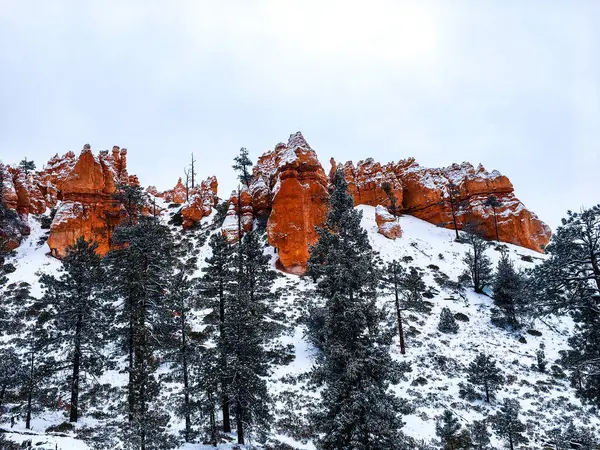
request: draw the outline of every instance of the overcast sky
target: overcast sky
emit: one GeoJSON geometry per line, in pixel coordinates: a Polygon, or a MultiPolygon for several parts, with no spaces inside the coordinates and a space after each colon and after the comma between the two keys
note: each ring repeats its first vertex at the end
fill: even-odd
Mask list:
{"type": "Polygon", "coordinates": [[[518,197],[554,228],[567,210],[599,203],[600,141],[600,0],[555,0],[326,1],[260,1],[140,0],[92,1],[0,0],[0,159],[11,164],[27,156],[41,166],[54,154],[80,150],[88,141],[96,151],[117,145],[128,148],[129,172],[137,173],[144,185],[155,184],[162,190],[173,186],[194,151],[201,179],[216,174],[220,182],[220,196],[227,196],[236,183],[229,166],[242,145],[248,148],[253,159],[300,129],[327,169],[329,158],[356,161],[370,156],[382,162],[413,156],[424,166],[442,166],[467,161],[500,171],[511,178],[518,197]]]}

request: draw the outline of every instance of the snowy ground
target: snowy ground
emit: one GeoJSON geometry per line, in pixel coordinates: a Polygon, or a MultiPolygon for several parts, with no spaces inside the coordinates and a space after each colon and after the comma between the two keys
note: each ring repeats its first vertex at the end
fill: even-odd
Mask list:
{"type": "MultiPolygon", "coordinates": [[[[396,393],[414,406],[414,413],[404,417],[406,434],[427,441],[435,439],[435,420],[446,408],[451,410],[466,424],[494,413],[504,397],[518,398],[523,409],[521,418],[528,425],[529,448],[541,449],[545,431],[570,419],[577,423],[600,427],[600,418],[577,400],[567,380],[535,370],[536,351],[543,343],[549,367],[553,365],[561,350],[567,349],[566,338],[573,324],[568,317],[555,318],[545,323],[537,322],[522,330],[522,334],[509,332],[496,327],[490,323],[491,298],[468,291],[462,296],[441,288],[434,279],[434,275],[444,273],[453,281],[464,271],[462,260],[468,246],[454,242],[454,232],[406,215],[399,219],[403,232],[403,238],[392,241],[377,233],[374,207],[358,206],[363,212],[363,227],[367,230],[372,245],[384,261],[413,258],[408,264],[424,269],[426,284],[438,292],[430,301],[433,306],[431,314],[408,314],[407,353],[401,356],[396,342],[391,350],[395,357],[411,364],[412,368],[405,381],[396,386],[396,393]],[[502,368],[507,381],[495,400],[489,405],[482,401],[468,402],[458,396],[458,384],[466,379],[466,369],[477,353],[483,351],[492,355],[502,368]],[[460,330],[454,335],[440,333],[437,329],[441,307],[448,307],[454,313],[464,313],[469,322],[459,322],[460,330]],[[534,329],[542,334],[537,336],[527,333],[526,329],[534,329]],[[518,341],[524,336],[526,343],[518,341]]],[[[312,351],[303,338],[303,328],[295,323],[304,309],[304,296],[312,289],[309,281],[292,275],[282,274],[275,283],[278,288],[286,287],[287,294],[281,298],[280,307],[286,313],[290,330],[282,339],[283,344],[293,344],[296,355],[289,365],[276,368],[269,381],[269,388],[276,400],[279,420],[291,412],[299,417],[291,419],[301,423],[302,415],[316,394],[309,392],[304,381],[298,376],[309,371],[312,363],[312,351]]],[[[32,284],[32,294],[38,297],[41,293],[35,272],[55,272],[61,263],[47,255],[47,245],[37,243],[47,231],[41,229],[38,222],[31,218],[32,234],[23,242],[12,261],[18,270],[9,276],[9,283],[24,280],[32,284]]],[[[0,427],[12,431],[6,436],[18,442],[30,439],[39,448],[88,449],[85,443],[72,437],[46,435],[44,430],[65,420],[64,413],[52,412],[36,416],[33,425],[34,436],[28,436],[21,421],[11,430],[6,417],[0,427]]],[[[544,255],[513,245],[506,245],[516,265],[523,268],[532,267],[535,263],[525,259],[541,260],[544,255]]],[[[281,427],[273,427],[276,438],[298,449],[315,449],[311,442],[303,442],[281,433],[281,427]]],[[[102,381],[121,386],[125,381],[123,374],[110,372],[104,375],[102,381]]],[[[206,243],[195,248],[200,263],[209,255],[210,249],[206,243]]],[[[500,259],[500,252],[492,247],[486,252],[495,263],[500,259]]],[[[187,450],[204,448],[199,444],[188,444],[182,447],[187,450]]],[[[175,211],[165,207],[165,221],[175,211]]],[[[266,249],[275,263],[276,257],[271,247],[266,249]]],[[[172,226],[174,233],[181,234],[181,228],[172,226]]],[[[502,443],[494,439],[492,443],[499,448],[502,443]]],[[[194,239],[193,230],[184,236],[194,239]]],[[[391,304],[390,299],[383,298],[381,302],[391,304]]],[[[203,219],[204,223],[212,221],[210,217],[203,219]]],[[[223,450],[233,446],[222,445],[223,450]]],[[[175,428],[182,428],[177,422],[175,428]]]]}

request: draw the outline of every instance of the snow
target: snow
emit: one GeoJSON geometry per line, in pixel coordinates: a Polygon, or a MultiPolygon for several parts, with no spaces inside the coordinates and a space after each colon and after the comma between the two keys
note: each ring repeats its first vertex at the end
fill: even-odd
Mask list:
{"type": "MultiPolygon", "coordinates": [[[[490,323],[491,298],[468,291],[461,295],[439,286],[433,278],[442,272],[455,281],[464,269],[462,259],[467,249],[466,245],[455,242],[453,230],[438,227],[406,214],[398,219],[404,236],[394,241],[378,234],[374,206],[357,206],[363,214],[362,225],[367,231],[371,244],[384,261],[403,260],[424,270],[426,285],[440,292],[429,300],[433,305],[431,314],[407,314],[407,355],[400,355],[397,342],[390,348],[394,358],[408,362],[412,367],[405,381],[394,387],[395,392],[414,406],[414,412],[403,417],[405,434],[428,442],[435,439],[435,419],[447,408],[456,414],[464,425],[495,413],[503,398],[518,398],[522,407],[521,420],[527,423],[531,449],[542,449],[543,431],[571,419],[577,424],[600,426],[600,418],[576,398],[569,382],[535,370],[535,353],[543,343],[549,368],[559,356],[559,352],[568,348],[566,338],[574,325],[569,317],[558,317],[528,325],[522,333],[527,342],[519,343],[521,334],[500,329],[490,323]],[[478,353],[483,351],[491,355],[498,363],[508,380],[489,406],[481,400],[469,402],[458,397],[459,383],[466,379],[466,368],[478,353]],[[443,334],[436,329],[442,307],[468,316],[470,322],[459,322],[458,334],[443,334]],[[529,327],[542,333],[540,337],[525,332],[529,327]],[[420,386],[417,381],[425,380],[426,384],[420,386]]],[[[299,376],[310,372],[314,359],[314,351],[304,338],[304,328],[296,321],[304,312],[306,297],[311,295],[312,283],[307,279],[281,273],[274,287],[285,291],[277,307],[286,313],[289,332],[281,336],[281,343],[293,345],[294,357],[288,365],[275,367],[269,378],[269,391],[276,399],[276,416],[285,413],[285,400],[298,398],[300,406],[294,412],[302,416],[317,396],[299,376]]],[[[17,271],[9,275],[9,282],[26,281],[32,284],[32,296],[41,296],[37,272],[54,273],[60,268],[60,262],[49,256],[47,245],[37,243],[47,231],[41,229],[39,221],[31,217],[31,236],[26,237],[10,262],[17,266],[17,271]]],[[[40,448],[87,449],[88,445],[74,437],[48,434],[43,430],[66,420],[63,412],[52,411],[34,415],[33,436],[28,436],[21,421],[11,431],[7,416],[0,417],[0,428],[7,430],[9,439],[19,442],[29,439],[40,448]]],[[[517,267],[526,268],[545,258],[542,254],[510,244],[503,244],[517,267]]],[[[274,428],[274,437],[296,448],[311,450],[315,448],[311,442],[300,442],[274,428]]],[[[99,381],[119,386],[125,383],[125,375],[115,370],[105,373],[99,381]]],[[[179,239],[191,238],[212,220],[211,216],[203,219],[198,230],[189,230],[183,233],[179,227],[170,227],[179,239]]],[[[194,244],[200,267],[195,275],[201,276],[201,268],[210,251],[207,241],[201,246],[194,244]]],[[[167,203],[157,198],[165,224],[174,211],[167,209],[167,203]]],[[[486,252],[495,265],[500,258],[501,253],[492,246],[486,252]]],[[[198,444],[186,444],[180,448],[186,450],[212,448],[198,444]]],[[[270,255],[274,266],[277,256],[270,246],[264,250],[270,255]]],[[[180,419],[174,417],[174,429],[182,429],[180,419]]],[[[391,298],[381,297],[381,304],[391,306],[391,298]]],[[[495,436],[491,444],[498,448],[503,445],[495,436]]],[[[233,449],[233,444],[221,444],[219,449],[233,449]]],[[[92,425],[94,421],[84,416],[83,424],[92,425]]],[[[198,319],[206,312],[197,311],[198,319]]]]}

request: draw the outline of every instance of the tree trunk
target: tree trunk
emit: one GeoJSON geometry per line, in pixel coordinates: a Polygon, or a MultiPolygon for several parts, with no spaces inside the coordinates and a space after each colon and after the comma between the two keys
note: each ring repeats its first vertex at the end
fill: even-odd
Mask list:
{"type": "Polygon", "coordinates": [[[140,309],[140,319],[139,323],[140,327],[140,341],[136,349],[137,354],[136,359],[140,365],[138,377],[139,389],[139,397],[138,399],[140,407],[140,416],[138,419],[140,423],[140,440],[141,450],[146,450],[146,443],[147,411],[146,391],[147,371],[147,360],[148,356],[147,351],[147,345],[145,325],[146,309],[146,303],[143,299],[140,309]]]}
{"type": "MultiPolygon", "coordinates": [[[[222,396],[221,402],[222,406],[223,426],[223,431],[227,433],[231,433],[230,412],[230,401],[226,392],[226,383],[224,375],[220,380],[222,396]]],[[[221,342],[223,342],[225,337],[224,322],[225,318],[225,314],[224,291],[223,284],[221,281],[219,288],[219,333],[221,342]]],[[[224,353],[221,357],[220,368],[222,372],[225,372],[225,367],[226,363],[224,353]]]]}
{"type": "Polygon", "coordinates": [[[496,237],[496,241],[500,242],[499,241],[499,235],[498,231],[497,218],[496,209],[494,206],[493,210],[494,216],[495,231],[496,237]]]}
{"type": "Polygon", "coordinates": [[[188,370],[187,351],[186,332],[185,313],[182,307],[181,316],[182,347],[181,349],[182,355],[184,394],[185,422],[185,441],[189,442],[191,435],[190,399],[189,389],[188,370]]]}
{"type": "Polygon", "coordinates": [[[456,240],[459,240],[459,236],[457,224],[456,215],[455,209],[454,200],[451,199],[451,209],[454,227],[455,232],[456,236],[456,240]]]}
{"type": "Polygon", "coordinates": [[[134,389],[133,381],[134,359],[134,331],[135,327],[133,309],[133,301],[130,300],[129,326],[128,337],[129,354],[128,357],[128,419],[130,423],[133,419],[133,411],[135,406],[134,389]]]}
{"type": "Polygon", "coordinates": [[[398,290],[397,286],[395,286],[395,304],[397,317],[397,321],[399,338],[400,351],[404,356],[405,352],[405,344],[401,312],[399,299],[398,290]]]}
{"type": "Polygon", "coordinates": [[[70,422],[77,422],[78,418],[78,408],[79,386],[80,359],[81,353],[82,315],[79,312],[76,325],[74,349],[72,373],[71,388],[70,418],[69,419],[70,422]]]}
{"type": "Polygon", "coordinates": [[[245,444],[244,440],[243,419],[243,409],[240,401],[236,399],[236,416],[237,434],[238,438],[237,439],[238,444],[242,444],[241,445],[245,444]]]}
{"type": "Polygon", "coordinates": [[[512,433],[510,433],[509,436],[509,442],[510,450],[514,450],[513,439],[512,433]]]}
{"type": "Polygon", "coordinates": [[[30,376],[28,394],[27,406],[26,419],[26,428],[31,430],[31,424],[32,402],[32,397],[34,385],[34,367],[35,353],[32,349],[31,355],[30,372],[30,376]]]}
{"type": "Polygon", "coordinates": [[[488,385],[489,384],[485,383],[485,387],[486,401],[488,403],[490,402],[489,389],[488,385]]]}

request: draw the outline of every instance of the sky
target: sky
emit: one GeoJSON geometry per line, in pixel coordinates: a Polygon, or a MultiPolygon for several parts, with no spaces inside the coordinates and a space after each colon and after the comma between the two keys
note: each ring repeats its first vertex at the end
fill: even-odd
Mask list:
{"type": "Polygon", "coordinates": [[[143,185],[155,185],[161,190],[173,187],[194,152],[199,178],[218,176],[220,196],[227,197],[236,184],[230,165],[241,147],[247,147],[253,160],[296,131],[301,131],[328,171],[330,156],[339,161],[373,158],[383,163],[413,156],[422,166],[439,167],[466,161],[500,171],[511,179],[518,197],[554,229],[567,211],[600,203],[598,192],[600,165],[600,0],[442,0],[438,1],[234,0],[139,0],[68,1],[0,0],[0,161],[14,164],[26,156],[41,167],[56,153],[79,152],[86,142],[96,151],[117,145],[128,148],[128,170],[138,175],[143,185]]]}

